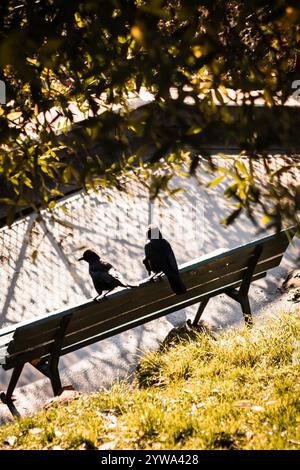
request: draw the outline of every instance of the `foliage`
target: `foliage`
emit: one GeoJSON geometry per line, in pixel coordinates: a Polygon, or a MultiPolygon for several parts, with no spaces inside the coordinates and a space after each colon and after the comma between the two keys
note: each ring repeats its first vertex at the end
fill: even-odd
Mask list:
{"type": "MultiPolygon", "coordinates": [[[[66,0],[8,0],[0,4],[0,77],[7,87],[7,104],[0,106],[0,152],[1,202],[12,207],[9,222],[14,218],[14,207],[53,206],[55,199],[68,190],[79,187],[112,184],[122,188],[122,176],[138,167],[145,177],[152,178],[151,164],[172,157],[181,163],[182,151],[191,151],[190,164],[192,174],[199,162],[210,160],[211,143],[226,145],[232,139],[239,150],[246,152],[250,164],[263,155],[274,141],[291,152],[298,133],[291,134],[292,125],[297,128],[294,114],[283,111],[280,127],[274,116],[293,91],[293,81],[299,79],[299,20],[300,10],[298,2],[290,0],[213,1],[167,0],[95,0],[70,2],[66,0]],[[133,113],[128,106],[128,100],[143,90],[148,90],[155,100],[133,113]],[[252,108],[259,99],[270,112],[268,122],[252,108]],[[228,108],[228,102],[241,104],[238,111],[228,108]],[[75,124],[79,117],[86,118],[82,124],[75,124]]],[[[241,197],[243,184],[229,191],[240,198],[238,210],[261,198],[256,187],[248,179],[246,197],[241,197]]],[[[288,215],[295,216],[294,208],[299,208],[299,184],[288,189],[288,215]]],[[[285,205],[276,204],[282,189],[279,181],[272,195],[276,224],[285,214],[285,205]]],[[[167,185],[168,180],[159,178],[156,187],[167,185]]],[[[234,171],[244,173],[236,163],[234,171]]],[[[267,181],[274,184],[273,176],[267,181]]]]}
{"type": "Polygon", "coordinates": [[[103,390],[89,396],[84,396],[66,405],[56,403],[39,413],[0,427],[0,449],[50,449],[54,448],[71,449],[240,449],[298,449],[300,444],[299,387],[299,313],[281,314],[276,318],[271,318],[265,323],[257,324],[251,331],[245,328],[220,334],[217,340],[199,333],[197,340],[186,341],[166,350],[148,353],[142,358],[134,384],[123,382],[114,384],[111,390],[103,390]]]}
{"type": "Polygon", "coordinates": [[[261,156],[257,159],[230,157],[224,158],[225,165],[216,165],[214,171],[218,176],[209,183],[209,188],[219,184],[225,179],[227,183],[224,195],[228,201],[233,200],[232,204],[233,210],[228,217],[223,220],[223,223],[227,225],[233,222],[240,214],[243,209],[255,225],[259,222],[269,228],[275,228],[278,232],[285,225],[294,223],[299,224],[300,196],[300,187],[298,183],[300,180],[300,163],[298,156],[290,157],[279,157],[261,156]],[[260,212],[264,216],[259,220],[257,216],[260,212]]]}

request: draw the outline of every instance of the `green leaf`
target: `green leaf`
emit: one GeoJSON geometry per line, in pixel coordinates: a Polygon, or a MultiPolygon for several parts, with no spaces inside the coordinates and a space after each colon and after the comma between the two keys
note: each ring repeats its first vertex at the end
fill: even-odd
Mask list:
{"type": "Polygon", "coordinates": [[[127,161],[129,164],[133,164],[136,160],[137,157],[136,156],[133,156],[129,157],[127,161]]]}
{"type": "Polygon", "coordinates": [[[245,165],[242,161],[238,160],[235,162],[235,166],[245,175],[248,175],[249,173],[245,165]]]}
{"type": "Polygon", "coordinates": [[[222,182],[226,177],[228,175],[224,174],[220,176],[215,179],[206,186],[210,188],[211,188],[216,186],[222,182]]]}

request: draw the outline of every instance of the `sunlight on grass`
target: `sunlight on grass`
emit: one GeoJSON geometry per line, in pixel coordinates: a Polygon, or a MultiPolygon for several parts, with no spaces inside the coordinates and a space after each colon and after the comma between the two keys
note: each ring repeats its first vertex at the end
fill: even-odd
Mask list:
{"type": "Polygon", "coordinates": [[[192,340],[184,339],[175,346],[147,354],[141,359],[133,384],[117,383],[109,390],[102,390],[96,394],[81,397],[68,405],[55,405],[36,415],[24,418],[0,428],[0,448],[37,449],[48,449],[60,447],[64,449],[91,449],[95,448],[120,449],[300,449],[300,437],[299,362],[296,358],[299,345],[299,314],[282,314],[278,317],[256,325],[252,330],[247,329],[231,330],[220,335],[216,340],[202,333],[192,340]]]}

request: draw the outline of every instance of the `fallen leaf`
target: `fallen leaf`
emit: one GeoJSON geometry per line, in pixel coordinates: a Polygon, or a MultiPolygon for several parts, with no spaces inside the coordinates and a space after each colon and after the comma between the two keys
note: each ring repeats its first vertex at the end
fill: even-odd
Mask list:
{"type": "Polygon", "coordinates": [[[287,441],[293,444],[299,445],[300,447],[300,441],[294,440],[295,439],[290,439],[287,441]]]}
{"type": "Polygon", "coordinates": [[[17,439],[17,437],[13,435],[14,436],[9,436],[5,439],[4,443],[10,445],[8,446],[13,446],[15,443],[17,439]]]}
{"type": "Polygon", "coordinates": [[[234,406],[238,408],[242,408],[249,407],[251,406],[251,402],[248,400],[241,400],[243,401],[238,401],[234,403],[234,406]]]}
{"type": "Polygon", "coordinates": [[[29,432],[34,435],[38,434],[42,432],[42,429],[40,428],[31,428],[29,432]]]}
{"type": "Polygon", "coordinates": [[[98,447],[98,450],[111,450],[115,448],[115,446],[113,442],[107,442],[98,447]]]}
{"type": "Polygon", "coordinates": [[[117,424],[112,422],[113,423],[109,423],[106,425],[106,429],[109,430],[116,428],[117,424]]]}
{"type": "Polygon", "coordinates": [[[265,411],[265,408],[261,406],[257,405],[253,405],[251,408],[252,411],[255,411],[260,412],[265,411]]]}

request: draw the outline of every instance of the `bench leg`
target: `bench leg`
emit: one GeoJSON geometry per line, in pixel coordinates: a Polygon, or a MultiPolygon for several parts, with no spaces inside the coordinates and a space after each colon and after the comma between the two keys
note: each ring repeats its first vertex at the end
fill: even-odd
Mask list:
{"type": "Polygon", "coordinates": [[[42,360],[35,364],[31,362],[31,366],[32,365],[44,375],[48,378],[50,379],[54,395],[56,396],[60,394],[62,390],[62,386],[58,369],[58,362],[59,358],[55,358],[54,360],[42,360]]]}
{"type": "Polygon", "coordinates": [[[50,364],[49,369],[49,376],[51,383],[53,391],[54,396],[55,396],[59,395],[62,391],[62,386],[60,377],[58,369],[58,364],[50,364]]]}
{"type": "Polygon", "coordinates": [[[245,324],[247,327],[252,327],[253,325],[253,319],[248,295],[244,296],[241,296],[240,299],[240,303],[241,305],[244,318],[245,324]]]}
{"type": "Polygon", "coordinates": [[[199,307],[196,314],[195,318],[193,322],[193,326],[197,326],[201,317],[201,316],[205,309],[209,301],[209,297],[208,299],[202,300],[199,305],[199,307]]]}
{"type": "Polygon", "coordinates": [[[62,391],[62,386],[59,373],[58,368],[59,359],[65,335],[69,322],[71,318],[72,314],[69,314],[62,319],[60,324],[60,328],[55,338],[54,345],[51,352],[51,357],[50,357],[48,370],[54,395],[59,395],[62,391]]]}
{"type": "Polygon", "coordinates": [[[246,327],[252,327],[253,325],[253,321],[250,304],[249,300],[248,293],[238,291],[234,289],[224,292],[231,298],[238,302],[241,306],[246,327]]]}
{"type": "Polygon", "coordinates": [[[4,403],[6,402],[10,402],[14,391],[22,371],[24,366],[24,364],[23,364],[14,368],[12,374],[6,393],[2,393],[0,398],[4,403]]]}

